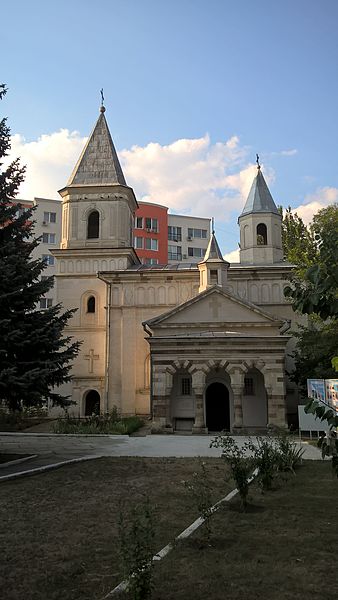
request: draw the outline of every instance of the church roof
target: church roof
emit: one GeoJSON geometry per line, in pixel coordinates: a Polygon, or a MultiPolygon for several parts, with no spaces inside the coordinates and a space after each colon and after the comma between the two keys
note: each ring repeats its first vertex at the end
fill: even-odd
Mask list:
{"type": "Polygon", "coordinates": [[[103,105],[100,110],[100,115],[73,171],[67,185],[91,185],[114,184],[126,185],[126,183],[110,133],[104,113],[105,111],[103,105]]]}
{"type": "Polygon", "coordinates": [[[224,262],[226,262],[223,258],[222,254],[215,236],[215,232],[213,230],[206,250],[204,258],[202,262],[213,260],[224,262]]]}
{"type": "Polygon", "coordinates": [[[278,210],[272,197],[265,180],[259,165],[257,174],[253,182],[245,205],[241,215],[242,216],[249,213],[271,212],[275,214],[279,214],[278,210]]]}

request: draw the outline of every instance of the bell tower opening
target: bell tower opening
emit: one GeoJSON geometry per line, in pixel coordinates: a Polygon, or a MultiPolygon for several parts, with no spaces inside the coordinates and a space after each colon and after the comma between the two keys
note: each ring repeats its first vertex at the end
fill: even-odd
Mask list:
{"type": "Polygon", "coordinates": [[[98,239],[99,237],[99,213],[97,210],[93,210],[89,215],[88,217],[87,224],[87,239],[98,239]]]}
{"type": "Polygon", "coordinates": [[[266,246],[267,244],[267,228],[265,224],[263,223],[259,223],[257,226],[256,232],[257,234],[257,245],[262,245],[266,246]]]}

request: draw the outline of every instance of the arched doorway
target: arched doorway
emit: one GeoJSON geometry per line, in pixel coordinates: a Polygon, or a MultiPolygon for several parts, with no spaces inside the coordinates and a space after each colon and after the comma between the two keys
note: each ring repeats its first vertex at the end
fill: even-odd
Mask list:
{"type": "Polygon", "coordinates": [[[220,382],[214,382],[209,385],[206,390],[205,404],[206,410],[206,426],[210,432],[213,432],[225,430],[230,431],[230,411],[229,392],[227,386],[220,382]]]}
{"type": "Polygon", "coordinates": [[[95,390],[89,390],[86,395],[85,400],[85,416],[98,415],[100,414],[100,397],[99,393],[95,390]]]}

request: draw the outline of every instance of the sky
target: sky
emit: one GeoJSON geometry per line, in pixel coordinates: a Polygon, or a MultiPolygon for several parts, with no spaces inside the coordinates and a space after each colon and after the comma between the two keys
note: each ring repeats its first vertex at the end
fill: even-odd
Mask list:
{"type": "Polygon", "coordinates": [[[99,114],[100,88],[104,89],[106,116],[127,182],[134,188],[137,198],[169,206],[170,212],[215,218],[216,235],[225,256],[236,261],[239,236],[237,221],[256,172],[255,161],[258,152],[264,175],[277,205],[290,206],[308,223],[317,210],[338,200],[337,144],[338,136],[338,1],[331,0],[286,0],[282,2],[239,0],[92,0],[18,0],[14,3],[0,0],[2,20],[2,59],[1,80],[8,85],[8,93],[0,105],[0,116],[7,116],[12,135],[11,159],[20,156],[28,171],[18,197],[22,199],[37,197],[58,198],[57,190],[64,186],[99,114]]]}

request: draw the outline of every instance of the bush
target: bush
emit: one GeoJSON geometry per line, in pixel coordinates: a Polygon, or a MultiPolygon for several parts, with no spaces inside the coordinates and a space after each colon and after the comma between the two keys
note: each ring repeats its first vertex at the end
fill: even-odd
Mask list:
{"type": "Polygon", "coordinates": [[[290,471],[294,474],[296,467],[300,465],[302,461],[302,457],[304,453],[304,449],[297,445],[289,432],[281,430],[277,432],[275,440],[277,453],[278,467],[280,471],[290,471]]]}
{"type": "Polygon", "coordinates": [[[274,443],[270,438],[256,437],[256,443],[253,443],[250,439],[248,446],[252,453],[255,465],[258,470],[257,479],[263,491],[271,490],[273,480],[278,471],[278,452],[274,443]]]}
{"type": "Polygon", "coordinates": [[[211,523],[210,519],[213,511],[212,510],[213,501],[212,496],[212,484],[209,478],[205,462],[201,460],[199,462],[199,471],[194,472],[193,475],[192,480],[183,482],[184,485],[190,493],[198,511],[200,518],[204,519],[203,530],[205,537],[205,542],[209,544],[211,535],[211,523]]]}
{"type": "Polygon", "coordinates": [[[212,440],[210,446],[211,447],[222,448],[222,457],[230,469],[231,474],[236,484],[241,501],[241,505],[243,512],[247,506],[247,500],[249,488],[249,479],[254,469],[255,463],[253,458],[247,454],[251,450],[247,442],[241,447],[238,446],[235,441],[230,435],[222,433],[212,440]]]}
{"type": "Polygon", "coordinates": [[[123,418],[118,415],[116,407],[115,407],[112,412],[106,415],[93,415],[83,419],[76,417],[67,416],[62,418],[58,418],[53,427],[54,433],[65,434],[85,434],[89,435],[96,434],[113,434],[128,435],[138,430],[143,424],[143,420],[136,416],[123,418]]]}

